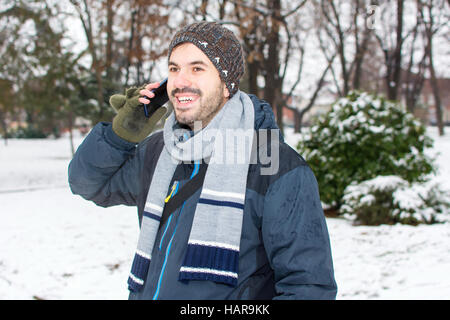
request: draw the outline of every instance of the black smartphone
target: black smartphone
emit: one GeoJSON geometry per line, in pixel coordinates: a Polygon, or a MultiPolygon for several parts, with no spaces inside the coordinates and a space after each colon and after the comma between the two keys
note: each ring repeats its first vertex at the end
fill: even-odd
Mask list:
{"type": "Polygon", "coordinates": [[[144,111],[145,117],[149,118],[157,109],[165,104],[169,99],[167,92],[167,78],[160,82],[160,86],[157,88],[152,90],[152,91],[155,95],[154,97],[150,99],[150,103],[148,104],[144,104],[144,111]]]}

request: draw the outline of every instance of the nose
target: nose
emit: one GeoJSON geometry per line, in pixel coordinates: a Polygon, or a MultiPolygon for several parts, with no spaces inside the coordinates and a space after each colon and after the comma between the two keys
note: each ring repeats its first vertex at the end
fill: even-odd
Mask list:
{"type": "Polygon", "coordinates": [[[191,87],[192,83],[184,72],[180,71],[175,76],[173,83],[175,88],[182,88],[191,87]]]}

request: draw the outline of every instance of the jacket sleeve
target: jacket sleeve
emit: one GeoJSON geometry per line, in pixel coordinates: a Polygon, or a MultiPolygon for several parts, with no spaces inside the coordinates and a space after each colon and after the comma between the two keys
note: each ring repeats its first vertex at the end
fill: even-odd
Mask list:
{"type": "Polygon", "coordinates": [[[283,175],[269,186],[264,203],[262,230],[264,244],[270,264],[274,271],[275,281],[276,299],[335,299],[337,291],[333,268],[329,236],[320,200],[317,182],[311,169],[306,165],[301,165],[283,175]]]}
{"type": "Polygon", "coordinates": [[[134,144],[126,141],[117,136],[113,131],[110,123],[101,122],[95,126],[79,147],[69,165],[68,172],[68,178],[70,187],[73,193],[81,196],[86,199],[94,202],[98,205],[104,207],[112,206],[121,204],[130,206],[136,205],[136,201],[139,190],[140,176],[144,155],[144,146],[134,144]]]}

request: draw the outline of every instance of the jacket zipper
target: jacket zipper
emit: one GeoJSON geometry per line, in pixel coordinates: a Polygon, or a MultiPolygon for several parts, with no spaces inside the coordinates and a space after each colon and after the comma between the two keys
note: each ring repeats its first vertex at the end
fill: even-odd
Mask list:
{"type": "MultiPolygon", "coordinates": [[[[166,199],[165,202],[167,203],[170,199],[173,196],[178,192],[179,186],[179,181],[175,181],[170,194],[166,199]]],[[[160,241],[159,250],[161,250],[162,244],[169,226],[170,226],[173,215],[170,215],[170,216],[167,223],[166,222],[166,227],[160,241]]]]}
{"type": "MultiPolygon", "coordinates": [[[[172,235],[168,245],[167,248],[163,264],[158,281],[157,287],[154,295],[152,299],[157,301],[161,287],[162,280],[171,248],[172,242],[176,233],[178,225],[179,218],[181,215],[186,201],[184,201],[179,213],[177,221],[172,235]]],[[[198,172],[199,168],[199,162],[195,162],[195,164],[193,172],[190,177],[189,180],[193,178],[198,172]]],[[[170,224],[173,214],[169,217],[166,228],[162,238],[163,238],[167,229],[170,224]]],[[[178,190],[178,185],[180,184],[177,184],[176,188],[172,190],[173,196],[175,195],[178,190]]],[[[161,238],[159,249],[160,248],[161,251],[162,240],[161,238]]]]}

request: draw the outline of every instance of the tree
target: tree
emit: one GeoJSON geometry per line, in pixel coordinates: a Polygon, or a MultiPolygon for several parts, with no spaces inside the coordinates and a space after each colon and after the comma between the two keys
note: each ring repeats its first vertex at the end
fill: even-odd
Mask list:
{"type": "MultiPolygon", "coordinates": [[[[421,92],[425,81],[425,73],[427,65],[427,57],[429,53],[429,49],[422,46],[423,52],[421,58],[418,63],[415,63],[416,49],[417,41],[421,33],[420,31],[422,27],[419,10],[419,6],[417,6],[416,24],[413,30],[411,42],[410,41],[409,59],[402,85],[402,89],[405,99],[406,106],[408,111],[413,114],[420,97],[421,92]]],[[[426,46],[431,45],[427,41],[426,46]]]]}
{"type": "Polygon", "coordinates": [[[13,84],[10,80],[0,79],[0,91],[2,94],[0,97],[0,127],[4,141],[5,145],[7,145],[8,134],[7,117],[12,115],[14,104],[13,84]]]}
{"type": "Polygon", "coordinates": [[[368,22],[371,12],[367,12],[366,8],[367,9],[370,2],[362,1],[358,0],[354,0],[353,26],[353,30],[355,51],[355,55],[350,67],[350,72],[353,73],[352,86],[353,90],[361,90],[361,79],[363,71],[363,65],[364,59],[367,53],[370,41],[372,37],[372,31],[368,22]]]}
{"type": "Polygon", "coordinates": [[[428,68],[430,76],[430,81],[433,93],[435,105],[437,125],[439,130],[439,135],[444,135],[444,128],[441,101],[434,63],[433,50],[433,41],[434,37],[447,22],[448,21],[442,22],[438,19],[443,17],[438,12],[444,12],[445,2],[441,0],[417,0],[417,3],[420,17],[424,26],[424,32],[427,44],[425,48],[425,53],[428,58],[428,68]]]}
{"type": "Polygon", "coordinates": [[[149,80],[157,81],[162,80],[154,76],[154,69],[158,61],[167,56],[169,42],[174,31],[169,25],[169,18],[170,8],[160,0],[135,0],[133,1],[124,1],[122,6],[125,13],[118,16],[118,20],[123,27],[124,34],[128,33],[128,37],[122,39],[116,44],[118,54],[126,58],[125,63],[119,64],[118,68],[124,68],[125,78],[124,88],[130,84],[138,85],[151,81],[149,80]]]}
{"type": "Polygon", "coordinates": [[[351,23],[347,27],[343,23],[343,17],[342,10],[339,10],[337,5],[342,4],[329,0],[322,0],[317,5],[320,13],[318,16],[318,26],[319,28],[318,33],[319,37],[322,29],[332,44],[340,62],[342,84],[342,88],[337,88],[338,92],[343,96],[347,95],[350,89],[350,72],[347,60],[346,44],[346,40],[351,28],[351,23]]]}
{"type": "Polygon", "coordinates": [[[352,92],[346,97],[340,98],[332,107],[330,111],[318,120],[316,124],[310,128],[309,132],[303,135],[297,148],[309,163],[317,178],[322,201],[338,210],[341,205],[345,189],[354,182],[358,183],[382,175],[396,175],[410,182],[423,181],[429,173],[433,172],[433,161],[426,155],[426,149],[432,147],[432,141],[425,133],[426,128],[416,119],[395,102],[388,101],[384,98],[364,93],[352,92]]]}
{"type": "Polygon", "coordinates": [[[334,79],[336,90],[339,96],[346,96],[350,90],[356,90],[361,89],[361,80],[363,73],[363,64],[372,35],[372,31],[368,22],[370,15],[367,11],[371,1],[359,0],[345,1],[322,0],[319,2],[315,2],[314,11],[316,32],[321,49],[329,63],[332,57],[336,56],[339,66],[339,80],[336,75],[336,71],[331,64],[331,69],[334,79]]]}
{"type": "Polygon", "coordinates": [[[82,25],[86,38],[88,46],[88,51],[91,58],[91,66],[90,68],[95,78],[97,86],[96,94],[97,108],[97,114],[95,122],[111,118],[111,114],[105,116],[105,112],[109,111],[110,109],[107,104],[104,89],[104,84],[103,71],[109,67],[107,64],[112,62],[110,60],[112,52],[111,50],[113,33],[112,35],[113,15],[113,6],[116,2],[113,0],[108,0],[106,4],[107,18],[107,25],[106,29],[110,32],[107,39],[108,50],[104,50],[104,46],[101,35],[102,31],[100,24],[104,23],[103,22],[101,15],[104,11],[100,5],[102,3],[91,0],[70,0],[77,13],[82,25]],[[106,51],[109,53],[103,56],[102,52],[106,51]]]}
{"type": "Polygon", "coordinates": [[[278,127],[283,131],[283,107],[292,95],[300,80],[301,74],[301,64],[298,65],[298,77],[289,90],[284,89],[287,73],[294,53],[302,55],[302,49],[294,44],[296,39],[293,35],[301,28],[298,17],[307,0],[294,3],[288,3],[280,0],[252,1],[253,2],[231,1],[234,5],[234,12],[239,25],[239,33],[244,42],[244,48],[246,52],[247,71],[246,75],[250,92],[261,96],[260,91],[262,91],[262,98],[269,102],[276,114],[278,127]],[[264,78],[264,88],[260,90],[258,84],[258,77],[264,78]]]}
{"type": "Polygon", "coordinates": [[[15,95],[14,104],[26,114],[26,121],[29,129],[35,130],[47,134],[60,132],[57,122],[58,118],[59,102],[53,95],[53,88],[60,75],[57,65],[65,63],[61,43],[63,31],[52,27],[50,23],[55,17],[55,8],[46,2],[30,1],[26,3],[19,1],[0,12],[0,19],[7,22],[0,34],[8,34],[8,37],[2,38],[0,61],[0,77],[12,83],[15,95]]]}
{"type": "Polygon", "coordinates": [[[302,124],[302,120],[305,114],[312,109],[317,98],[322,88],[324,87],[325,77],[330,69],[334,60],[336,55],[333,55],[329,61],[327,66],[322,73],[320,78],[317,83],[312,95],[309,100],[309,101],[305,107],[301,109],[297,107],[290,108],[294,113],[294,132],[298,133],[301,132],[302,124]]]}
{"type": "Polygon", "coordinates": [[[167,53],[169,38],[172,34],[172,29],[168,27],[170,10],[163,0],[135,0],[131,1],[113,0],[96,1],[92,0],[70,0],[82,25],[86,37],[87,47],[91,61],[90,69],[97,88],[95,95],[97,116],[92,121],[111,120],[114,114],[108,103],[109,97],[114,93],[132,85],[141,85],[153,79],[153,81],[159,80],[153,74],[154,67],[161,57],[165,57],[167,53]]]}
{"type": "MultiPolygon", "coordinates": [[[[404,30],[403,26],[404,24],[403,14],[404,10],[404,0],[396,0],[394,25],[389,25],[389,29],[385,31],[383,35],[376,32],[375,35],[383,54],[385,62],[385,83],[387,95],[387,98],[391,100],[397,100],[400,86],[402,62],[402,49],[405,39],[410,33],[403,34],[404,30]],[[393,34],[395,39],[393,43],[389,43],[389,40],[393,34]]],[[[386,3],[383,7],[383,21],[391,21],[391,16],[387,16],[392,13],[389,9],[391,8],[390,3],[386,3]]]]}

